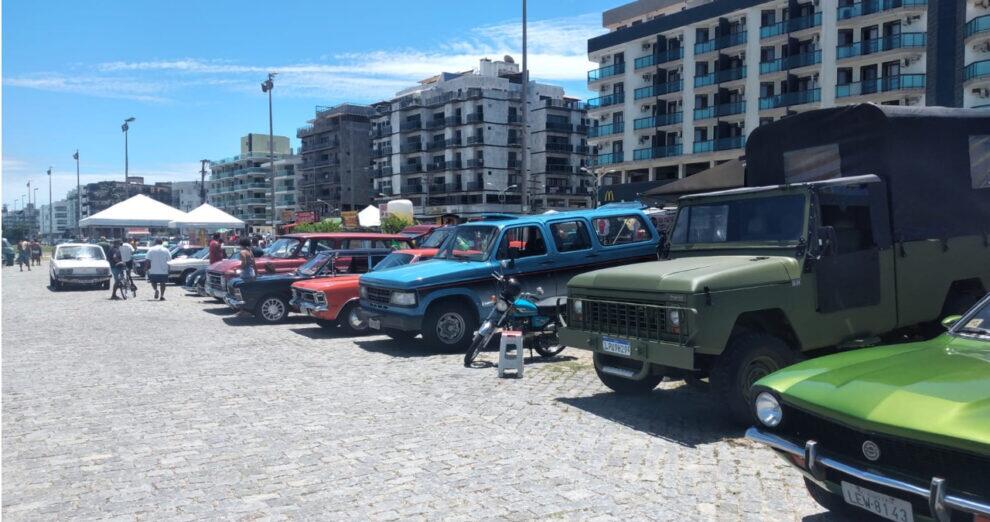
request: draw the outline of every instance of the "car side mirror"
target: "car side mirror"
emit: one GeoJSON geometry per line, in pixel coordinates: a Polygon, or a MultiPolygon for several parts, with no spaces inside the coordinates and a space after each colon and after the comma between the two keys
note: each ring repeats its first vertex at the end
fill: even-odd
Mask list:
{"type": "Polygon", "coordinates": [[[946,317],[941,321],[941,325],[948,330],[963,317],[960,315],[951,315],[946,317]]]}
{"type": "Polygon", "coordinates": [[[834,250],[836,242],[836,236],[834,227],[830,226],[823,226],[818,228],[817,239],[818,244],[817,247],[818,255],[823,256],[834,254],[834,250]]]}
{"type": "Polygon", "coordinates": [[[542,296],[544,295],[544,291],[542,287],[537,287],[535,292],[538,296],[542,296]]]}

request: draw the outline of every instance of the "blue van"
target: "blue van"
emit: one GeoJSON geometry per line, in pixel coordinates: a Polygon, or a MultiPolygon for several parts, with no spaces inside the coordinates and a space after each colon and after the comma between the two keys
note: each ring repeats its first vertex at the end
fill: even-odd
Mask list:
{"type": "Polygon", "coordinates": [[[542,305],[555,303],[558,297],[566,296],[566,283],[576,274],[601,268],[655,259],[660,238],[658,232],[639,204],[609,204],[593,210],[587,209],[508,218],[484,219],[459,225],[446,240],[433,260],[360,276],[360,303],[370,327],[397,339],[410,339],[421,332],[427,343],[446,350],[465,350],[471,341],[473,333],[494,304],[491,299],[495,289],[493,271],[517,278],[525,291],[545,290],[542,305]]]}

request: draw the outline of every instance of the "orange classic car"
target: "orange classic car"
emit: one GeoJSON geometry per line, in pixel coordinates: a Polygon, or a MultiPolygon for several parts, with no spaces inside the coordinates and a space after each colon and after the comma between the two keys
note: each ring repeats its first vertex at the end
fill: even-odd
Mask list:
{"type": "MultiPolygon", "coordinates": [[[[326,328],[336,328],[338,325],[351,334],[365,333],[368,329],[367,322],[360,316],[358,274],[349,274],[328,278],[309,279],[292,284],[292,299],[289,304],[301,312],[313,317],[320,326],[326,328]]],[[[375,266],[372,271],[376,272],[398,266],[429,260],[438,252],[438,248],[422,248],[398,250],[393,252],[375,266]]]]}

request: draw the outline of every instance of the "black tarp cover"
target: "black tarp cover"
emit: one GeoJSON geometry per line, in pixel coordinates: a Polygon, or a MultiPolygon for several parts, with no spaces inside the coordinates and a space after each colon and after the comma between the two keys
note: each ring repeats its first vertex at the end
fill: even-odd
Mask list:
{"type": "Polygon", "coordinates": [[[805,112],[756,128],[749,137],[746,146],[746,186],[764,186],[792,182],[802,177],[792,166],[818,171],[815,175],[831,172],[845,177],[875,173],[887,183],[895,242],[990,233],[990,109],[955,109],[936,107],[905,107],[861,104],[805,112]],[[792,172],[785,174],[785,155],[791,159],[792,172]],[[808,161],[792,161],[804,153],[808,161]]]}

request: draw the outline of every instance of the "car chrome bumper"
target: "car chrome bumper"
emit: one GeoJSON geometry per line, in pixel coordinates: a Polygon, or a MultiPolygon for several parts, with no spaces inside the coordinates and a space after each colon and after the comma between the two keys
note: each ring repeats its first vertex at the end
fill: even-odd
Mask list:
{"type": "Polygon", "coordinates": [[[896,479],[875,471],[871,471],[822,455],[816,441],[808,439],[803,447],[796,443],[782,437],[761,431],[755,427],[750,427],[746,432],[746,437],[751,440],[768,446],[778,452],[800,459],[804,462],[803,471],[811,478],[820,483],[824,481],[824,472],[826,468],[871,484],[889,488],[918,497],[927,501],[934,519],[943,522],[948,522],[951,517],[950,509],[990,517],[990,503],[958,495],[948,494],[946,480],[939,477],[933,477],[927,485],[896,479]]]}
{"type": "Polygon", "coordinates": [[[242,309],[245,303],[243,300],[238,300],[234,298],[229,295],[225,295],[223,298],[227,305],[231,307],[237,309],[242,309]]]}
{"type": "Polygon", "coordinates": [[[209,286],[205,286],[205,291],[207,295],[216,298],[221,299],[225,299],[226,295],[226,291],[224,290],[209,286]]]}
{"type": "Polygon", "coordinates": [[[320,304],[307,301],[294,300],[290,300],[290,306],[294,307],[302,313],[313,312],[327,312],[328,308],[327,304],[320,304]]]}

